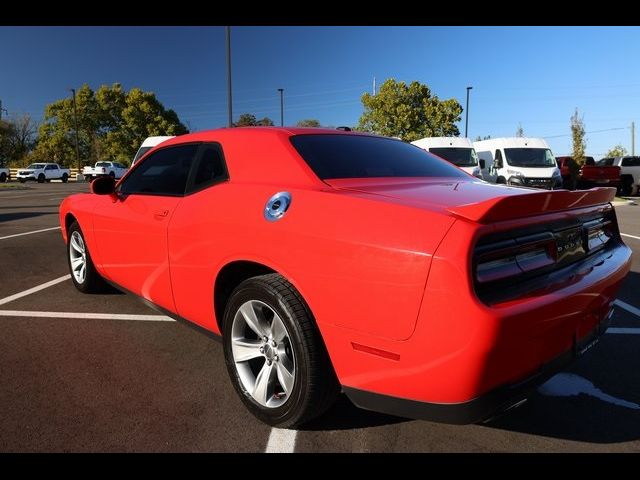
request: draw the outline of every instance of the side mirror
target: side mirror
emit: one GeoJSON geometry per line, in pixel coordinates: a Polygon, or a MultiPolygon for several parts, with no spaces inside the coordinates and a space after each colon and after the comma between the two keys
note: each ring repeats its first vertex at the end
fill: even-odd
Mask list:
{"type": "Polygon", "coordinates": [[[479,162],[480,167],[481,169],[485,169],[485,166],[486,164],[484,159],[480,159],[479,162]]]}
{"type": "Polygon", "coordinates": [[[90,185],[90,189],[93,194],[102,195],[107,195],[115,193],[115,186],[116,182],[114,178],[110,176],[101,176],[92,181],[90,185]]]}
{"type": "Polygon", "coordinates": [[[494,163],[494,168],[498,169],[503,167],[502,161],[500,160],[495,160],[494,163]]]}

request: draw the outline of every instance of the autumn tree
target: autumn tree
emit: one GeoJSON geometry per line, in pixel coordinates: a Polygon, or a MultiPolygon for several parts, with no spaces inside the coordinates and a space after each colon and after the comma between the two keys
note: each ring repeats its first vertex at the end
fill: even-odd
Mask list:
{"type": "Polygon", "coordinates": [[[606,153],[605,157],[620,157],[625,156],[629,153],[628,152],[622,145],[618,144],[612,148],[606,153]]]}
{"type": "Polygon", "coordinates": [[[411,82],[408,86],[405,82],[398,82],[393,79],[388,79],[381,86],[379,92],[375,95],[364,93],[361,98],[364,107],[364,111],[357,126],[358,130],[371,132],[390,137],[398,137],[405,141],[412,141],[423,137],[446,136],[459,136],[459,131],[455,123],[459,121],[463,109],[456,99],[441,100],[431,92],[427,86],[416,81],[411,82]]]}
{"type": "MultiPolygon", "coordinates": [[[[173,110],[165,108],[152,92],[146,92],[137,88],[126,91],[117,83],[110,86],[103,85],[95,92],[86,84],[76,91],[76,101],[80,163],[94,163],[100,160],[111,160],[128,164],[144,139],[149,136],[185,134],[187,130],[173,110]]],[[[67,165],[75,163],[75,123],[72,98],[64,98],[46,106],[43,122],[40,127],[36,149],[34,153],[35,158],[44,161],[54,161],[67,165]]]]}
{"type": "Polygon", "coordinates": [[[577,108],[571,118],[572,148],[572,158],[578,165],[583,166],[585,159],[585,152],[586,148],[585,135],[585,131],[583,117],[580,116],[577,108]]]}
{"type": "Polygon", "coordinates": [[[28,153],[33,149],[35,142],[35,135],[38,127],[29,114],[23,114],[21,115],[15,115],[5,120],[0,121],[0,161],[10,165],[20,166],[24,161],[28,153]]]}

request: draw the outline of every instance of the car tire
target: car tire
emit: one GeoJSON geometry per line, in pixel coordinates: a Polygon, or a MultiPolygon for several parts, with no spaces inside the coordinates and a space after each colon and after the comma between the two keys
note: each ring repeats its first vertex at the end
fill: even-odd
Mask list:
{"type": "Polygon", "coordinates": [[[40,183],[44,183],[45,181],[45,175],[43,174],[39,174],[38,179],[37,177],[37,182],[40,183]]]}
{"type": "Polygon", "coordinates": [[[5,183],[7,181],[7,177],[6,173],[2,172],[0,175],[0,183],[5,183]]]}
{"type": "Polygon", "coordinates": [[[339,392],[339,385],[328,355],[314,319],[308,307],[300,295],[288,281],[278,274],[268,274],[244,280],[232,293],[226,305],[223,322],[223,338],[225,361],[233,385],[244,404],[252,414],[265,423],[282,428],[295,428],[323,414],[334,402],[339,392]]]}
{"type": "Polygon", "coordinates": [[[632,192],[633,188],[631,183],[626,183],[625,181],[620,187],[620,195],[623,196],[630,196],[632,192]]]}
{"type": "Polygon", "coordinates": [[[18,179],[20,183],[25,183],[26,181],[26,179],[25,179],[22,178],[18,179]]]}
{"type": "Polygon", "coordinates": [[[110,172],[109,175],[110,177],[115,179],[115,174],[114,172],[110,172]]]}
{"type": "Polygon", "coordinates": [[[67,183],[68,181],[68,176],[65,172],[62,177],[62,181],[63,183],[67,183]]]}
{"type": "Polygon", "coordinates": [[[84,293],[97,293],[104,290],[106,284],[101,276],[96,270],[92,260],[82,232],[78,223],[75,220],[70,226],[67,233],[68,238],[67,245],[67,259],[72,281],[75,287],[80,291],[84,293]],[[84,266],[84,272],[81,271],[84,266]]]}

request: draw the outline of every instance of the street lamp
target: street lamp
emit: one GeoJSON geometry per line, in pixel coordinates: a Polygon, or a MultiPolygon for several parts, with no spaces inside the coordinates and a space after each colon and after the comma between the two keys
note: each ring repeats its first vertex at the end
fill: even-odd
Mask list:
{"type": "Polygon", "coordinates": [[[74,88],[70,89],[72,93],[74,115],[75,133],[75,142],[76,156],[77,168],[79,169],[81,168],[79,150],[78,127],[77,115],[76,100],[76,92],[74,88]]]}
{"type": "Polygon", "coordinates": [[[280,93],[280,100],[281,126],[284,126],[284,122],[283,103],[283,88],[278,88],[278,92],[280,93]]]}
{"type": "Polygon", "coordinates": [[[474,87],[471,86],[467,86],[469,87],[466,87],[466,106],[465,110],[466,114],[465,123],[465,139],[468,135],[468,124],[469,104],[469,94],[470,90],[474,87]]]}

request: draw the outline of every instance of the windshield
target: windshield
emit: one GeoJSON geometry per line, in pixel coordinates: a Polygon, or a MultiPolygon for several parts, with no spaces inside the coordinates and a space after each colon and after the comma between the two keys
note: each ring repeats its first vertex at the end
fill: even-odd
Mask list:
{"type": "Polygon", "coordinates": [[[312,135],[298,135],[291,138],[292,144],[317,176],[322,179],[370,178],[387,177],[445,177],[468,178],[465,174],[458,169],[420,148],[405,142],[388,138],[360,135],[328,134],[314,134],[312,135]]]}
{"type": "Polygon", "coordinates": [[[612,166],[614,161],[614,158],[606,158],[599,160],[596,164],[599,166],[612,166]]]}
{"type": "Polygon", "coordinates": [[[95,166],[98,167],[106,167],[110,166],[110,163],[108,162],[97,162],[95,166]]]}
{"type": "Polygon", "coordinates": [[[504,148],[507,162],[510,166],[521,167],[556,167],[557,165],[553,155],[549,149],[539,148],[504,148]]]}
{"type": "Polygon", "coordinates": [[[26,168],[29,169],[40,169],[44,168],[45,164],[39,163],[33,163],[35,164],[31,164],[26,168]]]}
{"type": "Polygon", "coordinates": [[[140,147],[140,148],[136,154],[132,162],[132,165],[139,159],[149,150],[154,147],[140,147]]]}
{"type": "Polygon", "coordinates": [[[429,148],[430,152],[443,158],[453,164],[459,167],[470,167],[478,165],[478,158],[474,148],[446,147],[441,148],[429,148]]]}

